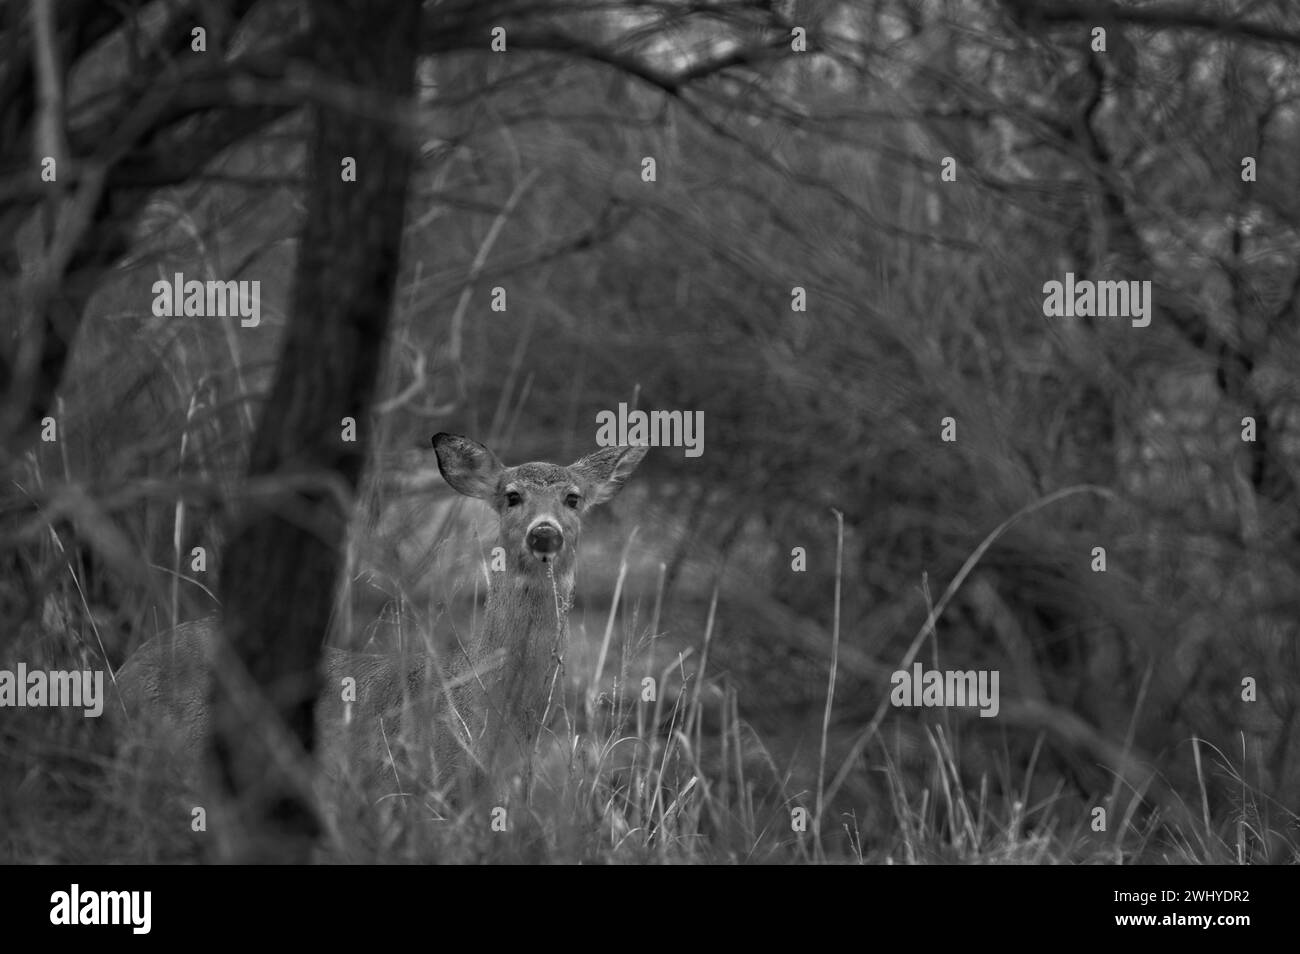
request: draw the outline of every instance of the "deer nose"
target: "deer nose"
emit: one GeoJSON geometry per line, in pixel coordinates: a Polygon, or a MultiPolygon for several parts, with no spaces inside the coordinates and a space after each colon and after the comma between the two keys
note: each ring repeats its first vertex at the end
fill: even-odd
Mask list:
{"type": "Polygon", "coordinates": [[[549,555],[559,552],[563,546],[563,536],[559,528],[546,524],[535,527],[528,532],[526,542],[530,550],[539,555],[549,555]]]}

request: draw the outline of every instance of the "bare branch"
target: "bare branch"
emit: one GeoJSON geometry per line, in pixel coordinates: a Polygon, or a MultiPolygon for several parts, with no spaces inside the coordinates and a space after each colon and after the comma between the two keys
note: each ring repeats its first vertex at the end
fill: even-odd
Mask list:
{"type": "Polygon", "coordinates": [[[1165,30],[1182,29],[1201,31],[1258,41],[1300,47],[1300,33],[1279,28],[1262,22],[1212,13],[1186,4],[1139,7],[1107,2],[1082,2],[1067,0],[1047,6],[1036,0],[1007,0],[1007,4],[1026,22],[1107,24],[1119,23],[1165,30]]]}

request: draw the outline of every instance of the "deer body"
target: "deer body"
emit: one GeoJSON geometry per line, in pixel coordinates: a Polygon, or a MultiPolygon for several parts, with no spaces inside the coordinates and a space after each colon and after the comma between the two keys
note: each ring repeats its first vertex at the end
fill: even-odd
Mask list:
{"type": "MultiPolygon", "coordinates": [[[[558,667],[568,637],[568,614],[573,594],[573,572],[583,513],[615,495],[646,452],[644,447],[603,449],[567,467],[537,462],[505,468],[487,448],[467,438],[441,433],[432,439],[443,478],[459,493],[487,501],[498,514],[504,569],[492,573],[484,626],[465,658],[436,660],[423,654],[365,655],[327,648],[323,658],[324,684],[316,705],[317,744],[332,775],[355,774],[367,785],[393,772],[401,749],[425,759],[438,778],[457,768],[488,769],[528,756],[532,742],[559,701],[558,667]]],[[[219,637],[219,621],[211,618],[183,624],[143,645],[115,677],[127,713],[162,729],[181,753],[200,753],[208,730],[207,704],[219,637]]]]}

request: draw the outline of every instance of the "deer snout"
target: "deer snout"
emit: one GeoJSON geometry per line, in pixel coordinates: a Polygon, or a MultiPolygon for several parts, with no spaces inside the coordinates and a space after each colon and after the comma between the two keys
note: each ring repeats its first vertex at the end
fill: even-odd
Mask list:
{"type": "Polygon", "coordinates": [[[526,539],[526,545],[533,554],[546,559],[556,554],[564,547],[564,536],[559,527],[548,523],[542,523],[529,530],[526,539]]]}

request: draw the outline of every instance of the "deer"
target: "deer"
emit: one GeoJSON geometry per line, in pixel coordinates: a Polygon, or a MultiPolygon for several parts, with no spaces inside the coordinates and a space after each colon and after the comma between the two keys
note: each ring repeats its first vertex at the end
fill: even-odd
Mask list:
{"type": "MultiPolygon", "coordinates": [[[[428,758],[435,782],[467,767],[480,775],[526,758],[560,699],[560,669],[569,634],[568,616],[573,601],[575,564],[584,514],[615,497],[647,452],[645,446],[605,447],[566,466],[540,462],[506,466],[485,445],[466,437],[441,431],[431,439],[444,482],[459,494],[486,502],[498,517],[500,568],[491,573],[483,625],[460,658],[447,660],[419,653],[373,655],[328,648],[323,655],[324,680],[315,708],[317,744],[328,776],[349,776],[370,788],[397,770],[393,751],[399,738],[428,758]]],[[[207,706],[220,627],[218,617],[188,622],[143,644],[114,677],[127,717],[162,726],[171,750],[187,759],[202,751],[209,724],[207,706]]]]}

